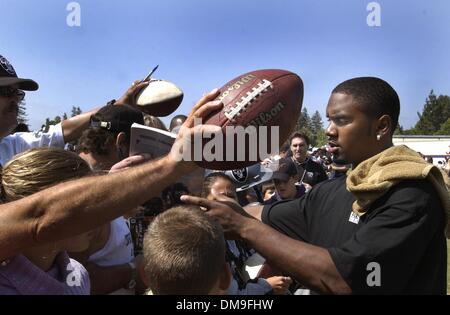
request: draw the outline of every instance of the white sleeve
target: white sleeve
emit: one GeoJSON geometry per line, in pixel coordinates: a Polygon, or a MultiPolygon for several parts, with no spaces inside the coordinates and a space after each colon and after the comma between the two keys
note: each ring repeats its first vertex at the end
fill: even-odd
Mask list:
{"type": "Polygon", "coordinates": [[[61,123],[50,126],[48,132],[23,132],[12,134],[0,140],[0,163],[3,165],[15,155],[32,148],[41,147],[55,147],[64,148],[65,143],[64,142],[62,127],[61,123]]]}
{"type": "Polygon", "coordinates": [[[233,278],[232,278],[230,286],[227,291],[227,295],[264,295],[272,291],[272,288],[270,284],[263,278],[258,278],[247,282],[245,287],[241,290],[239,290],[237,281],[233,278]]]}

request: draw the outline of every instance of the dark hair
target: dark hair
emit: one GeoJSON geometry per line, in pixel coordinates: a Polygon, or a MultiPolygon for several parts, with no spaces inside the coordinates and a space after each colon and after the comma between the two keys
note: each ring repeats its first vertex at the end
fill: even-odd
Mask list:
{"type": "Polygon", "coordinates": [[[78,142],[77,149],[77,153],[93,153],[99,155],[108,155],[108,145],[112,142],[114,142],[118,134],[107,130],[102,128],[89,128],[84,130],[78,142]]]}
{"type": "Polygon", "coordinates": [[[214,172],[205,177],[202,188],[201,197],[205,198],[210,194],[212,185],[220,178],[226,180],[230,182],[234,185],[234,183],[232,179],[228,176],[221,172],[214,172]]]}
{"type": "Polygon", "coordinates": [[[161,194],[163,202],[164,202],[165,209],[171,208],[176,206],[179,205],[183,204],[179,198],[183,195],[189,194],[189,190],[187,186],[186,186],[182,183],[174,183],[163,190],[161,194]]]}
{"type": "Polygon", "coordinates": [[[261,191],[263,195],[264,195],[267,190],[272,189],[270,190],[275,190],[275,187],[272,181],[269,181],[262,184],[262,186],[261,191]]]}
{"type": "Polygon", "coordinates": [[[143,214],[145,216],[155,216],[163,212],[164,211],[164,207],[163,200],[159,197],[153,197],[142,205],[143,209],[144,207],[143,214]]]}
{"type": "Polygon", "coordinates": [[[18,132],[30,132],[29,127],[27,124],[23,123],[18,123],[18,124],[14,130],[13,133],[18,132]]]}
{"type": "Polygon", "coordinates": [[[290,149],[290,143],[286,143],[288,142],[285,143],[281,146],[279,151],[281,152],[279,153],[284,153],[282,152],[288,153],[288,152],[290,149]]]}
{"type": "Polygon", "coordinates": [[[310,144],[310,140],[308,136],[302,133],[298,132],[295,132],[290,136],[289,141],[289,145],[291,144],[293,139],[296,138],[303,138],[307,145],[308,147],[310,144]]]}
{"type": "Polygon", "coordinates": [[[341,93],[353,96],[353,98],[361,104],[367,114],[374,118],[378,118],[384,115],[388,115],[392,121],[392,127],[391,134],[393,134],[398,124],[398,120],[400,109],[400,103],[399,98],[395,90],[384,80],[374,77],[359,77],[344,81],[333,89],[332,93],[341,93]]]}

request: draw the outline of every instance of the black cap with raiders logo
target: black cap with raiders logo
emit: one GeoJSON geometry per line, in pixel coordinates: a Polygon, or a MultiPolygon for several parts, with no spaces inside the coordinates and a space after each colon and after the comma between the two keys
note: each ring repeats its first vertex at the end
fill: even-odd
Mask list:
{"type": "Polygon", "coordinates": [[[14,86],[17,88],[22,90],[33,91],[37,90],[39,86],[34,80],[28,79],[18,78],[18,77],[13,67],[6,58],[0,55],[0,87],[9,86],[14,86]]]}
{"type": "Polygon", "coordinates": [[[214,173],[222,173],[229,177],[234,183],[236,187],[237,192],[243,191],[268,181],[272,179],[273,170],[271,168],[259,163],[257,163],[248,167],[239,169],[222,171],[205,169],[204,178],[214,173]]]}

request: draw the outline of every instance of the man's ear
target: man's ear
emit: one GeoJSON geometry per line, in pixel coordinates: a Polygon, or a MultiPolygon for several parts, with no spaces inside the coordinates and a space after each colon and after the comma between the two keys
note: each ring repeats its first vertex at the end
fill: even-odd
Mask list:
{"type": "Polygon", "coordinates": [[[145,266],[142,262],[142,264],[138,264],[137,267],[138,270],[137,271],[141,280],[148,289],[149,285],[149,280],[146,274],[145,270],[145,266]]]}
{"type": "Polygon", "coordinates": [[[221,294],[226,294],[226,292],[228,289],[231,283],[231,279],[232,275],[230,267],[228,263],[226,261],[223,266],[223,269],[219,277],[219,290],[222,291],[221,294]]]}
{"type": "Polygon", "coordinates": [[[377,135],[380,135],[381,138],[384,138],[386,136],[390,136],[394,131],[396,127],[397,126],[393,126],[392,120],[390,116],[386,115],[382,115],[378,120],[377,131],[377,135]]]}
{"type": "Polygon", "coordinates": [[[125,132],[121,132],[117,135],[116,140],[116,147],[122,147],[127,145],[127,139],[125,132]]]}
{"type": "Polygon", "coordinates": [[[116,140],[116,148],[120,150],[123,155],[121,158],[125,158],[129,156],[129,149],[130,143],[129,145],[129,140],[125,132],[121,132],[117,135],[116,140]]]}

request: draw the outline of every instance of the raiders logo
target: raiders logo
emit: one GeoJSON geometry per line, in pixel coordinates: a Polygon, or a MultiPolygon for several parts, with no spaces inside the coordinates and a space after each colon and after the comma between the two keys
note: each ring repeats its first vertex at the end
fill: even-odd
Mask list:
{"type": "Polygon", "coordinates": [[[232,170],[231,173],[233,177],[236,181],[241,183],[246,182],[248,175],[248,173],[247,168],[242,168],[240,169],[232,170]]]}
{"type": "Polygon", "coordinates": [[[6,58],[0,55],[0,64],[3,69],[7,72],[12,75],[16,75],[16,73],[13,67],[6,58]]]}

